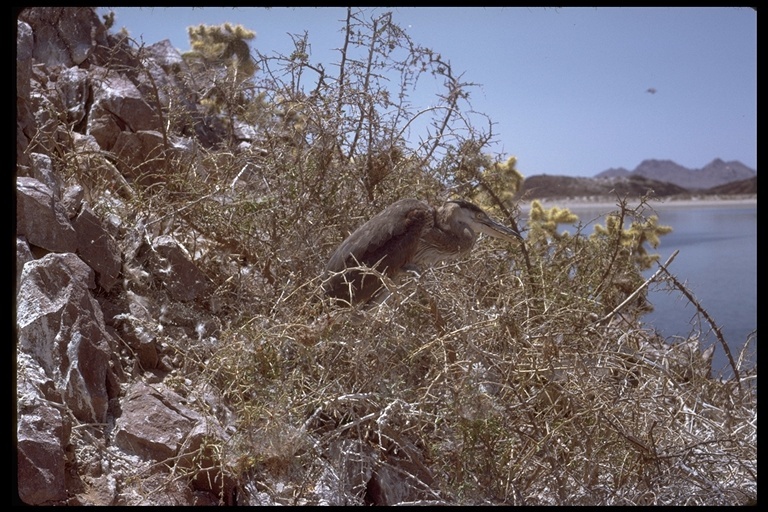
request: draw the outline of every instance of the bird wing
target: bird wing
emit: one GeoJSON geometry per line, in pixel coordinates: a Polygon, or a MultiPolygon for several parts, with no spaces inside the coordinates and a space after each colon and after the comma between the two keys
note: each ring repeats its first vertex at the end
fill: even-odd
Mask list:
{"type": "MultiPolygon", "coordinates": [[[[338,273],[348,268],[364,265],[376,268],[390,276],[397,274],[413,258],[423,229],[434,222],[434,212],[427,204],[414,199],[405,199],[394,203],[372,218],[347,237],[331,256],[326,267],[327,273],[338,273]]],[[[365,302],[377,293],[383,286],[379,279],[372,278],[359,271],[349,271],[331,276],[324,285],[327,293],[331,296],[357,302],[365,302]],[[355,284],[351,290],[349,281],[355,284]],[[354,297],[348,297],[351,291],[354,297]]]]}
{"type": "Polygon", "coordinates": [[[413,199],[403,199],[392,204],[357,229],[342,242],[330,258],[325,269],[336,272],[362,264],[372,266],[382,259],[382,269],[387,267],[397,269],[408,263],[415,250],[422,231],[426,225],[433,221],[433,211],[426,203],[413,199]]]}

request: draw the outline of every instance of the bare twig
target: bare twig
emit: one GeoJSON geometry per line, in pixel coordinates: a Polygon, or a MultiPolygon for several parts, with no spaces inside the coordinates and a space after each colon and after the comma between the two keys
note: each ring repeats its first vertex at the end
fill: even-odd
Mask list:
{"type": "Polygon", "coordinates": [[[723,336],[720,328],[708,313],[701,305],[692,293],[672,274],[666,268],[669,262],[660,266],[658,273],[661,272],[665,273],[675,286],[704,317],[712,328],[728,359],[734,373],[734,377],[738,387],[740,396],[743,393],[739,369],[733,358],[729,347],[723,336]]]}
{"type": "Polygon", "coordinates": [[[598,325],[602,324],[608,321],[620,311],[640,293],[664,271],[666,271],[665,267],[669,265],[675,258],[679,252],[679,250],[675,250],[671,256],[667,260],[664,265],[635,290],[623,301],[604,317],[596,321],[595,324],[598,325]]]}

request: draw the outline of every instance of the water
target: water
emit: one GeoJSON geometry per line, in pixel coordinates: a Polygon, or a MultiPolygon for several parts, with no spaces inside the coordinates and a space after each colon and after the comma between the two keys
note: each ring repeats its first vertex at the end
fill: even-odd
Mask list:
{"type": "MultiPolygon", "coordinates": [[[[674,227],[673,232],[661,238],[661,244],[657,250],[662,263],[677,249],[679,253],[669,269],[692,293],[718,326],[735,360],[751,332],[756,331],[757,317],[757,208],[755,204],[747,206],[722,206],[657,209],[660,223],[674,227]]],[[[645,322],[655,327],[666,336],[687,336],[693,330],[701,332],[706,345],[716,343],[713,365],[714,372],[730,368],[725,353],[708,324],[692,324],[697,310],[678,292],[652,291],[649,297],[655,310],[644,317],[645,322]]],[[[646,271],[647,278],[656,270],[646,271]]]]}
{"type": "MultiPolygon", "coordinates": [[[[668,269],[691,292],[721,330],[734,358],[738,358],[740,351],[757,324],[757,204],[715,203],[706,205],[683,206],[670,203],[653,205],[660,224],[673,227],[673,233],[662,236],[660,246],[649,251],[660,254],[660,263],[664,263],[675,250],[680,251],[668,269]]],[[[649,299],[654,306],[654,311],[644,316],[643,322],[671,340],[678,336],[685,338],[699,332],[704,346],[716,345],[713,361],[713,374],[731,375],[730,366],[723,349],[706,321],[696,322],[696,309],[680,292],[660,290],[652,284],[649,299]]],[[[604,214],[617,209],[609,206],[597,208],[586,205],[579,205],[570,209],[585,223],[593,221],[604,225],[604,214]]],[[[655,265],[643,274],[648,278],[659,268],[655,265]]],[[[754,352],[757,333],[750,347],[754,352]]],[[[593,230],[590,225],[584,232],[588,235],[593,230]]]]}

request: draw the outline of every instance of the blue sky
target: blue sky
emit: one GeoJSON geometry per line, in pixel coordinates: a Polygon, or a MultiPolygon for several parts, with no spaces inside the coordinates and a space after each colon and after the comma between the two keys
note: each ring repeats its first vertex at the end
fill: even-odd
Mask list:
{"type": "MultiPolygon", "coordinates": [[[[540,174],[592,176],[611,167],[633,169],[645,159],[668,159],[690,168],[701,168],[714,159],[737,160],[756,170],[757,12],[749,8],[539,8],[398,7],[370,10],[372,16],[392,10],[394,19],[416,43],[432,48],[451,62],[454,72],[463,73],[462,80],[482,85],[470,91],[473,108],[491,117],[498,142],[491,150],[518,159],[518,170],[525,176],[540,174]]],[[[291,53],[291,35],[308,31],[312,62],[322,62],[327,70],[337,61],[346,9],[342,7],[304,8],[118,8],[110,9],[116,12],[115,30],[125,26],[131,36],[150,44],[167,39],[182,52],[189,49],[187,26],[202,24],[239,23],[258,34],[250,45],[263,53],[291,53]]]]}

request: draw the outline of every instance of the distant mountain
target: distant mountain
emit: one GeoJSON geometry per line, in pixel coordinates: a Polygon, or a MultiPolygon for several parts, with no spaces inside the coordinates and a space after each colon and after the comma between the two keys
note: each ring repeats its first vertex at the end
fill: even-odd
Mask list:
{"type": "Polygon", "coordinates": [[[611,168],[598,174],[596,177],[607,178],[623,177],[627,177],[630,175],[630,171],[622,167],[618,168],[611,168]]]}
{"type": "Polygon", "coordinates": [[[727,162],[716,159],[702,169],[691,170],[668,160],[644,160],[633,172],[623,168],[612,168],[602,172],[593,178],[550,175],[534,175],[525,179],[519,195],[525,199],[568,198],[611,196],[640,197],[651,191],[655,197],[702,195],[720,195],[757,194],[756,172],[737,161],[727,162]]]}
{"type": "Polygon", "coordinates": [[[756,177],[756,171],[737,161],[725,162],[718,158],[700,169],[689,169],[669,160],[659,160],[651,159],[643,161],[631,172],[623,168],[612,168],[597,174],[595,178],[610,178],[634,176],[640,176],[657,181],[671,183],[692,191],[707,189],[728,183],[756,177]]]}

